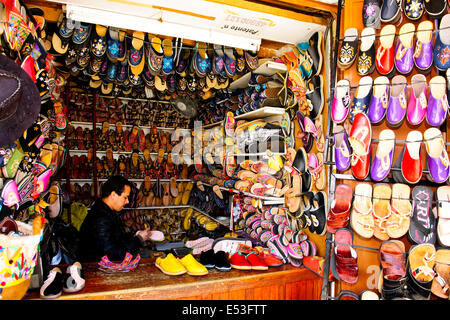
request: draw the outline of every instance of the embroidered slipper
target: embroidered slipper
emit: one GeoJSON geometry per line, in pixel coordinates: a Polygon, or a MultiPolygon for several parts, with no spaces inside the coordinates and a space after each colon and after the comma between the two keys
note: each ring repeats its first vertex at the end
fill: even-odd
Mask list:
{"type": "Polygon", "coordinates": [[[332,119],[336,124],[340,124],[346,119],[349,112],[349,107],[351,102],[350,93],[350,84],[348,80],[344,79],[339,80],[334,91],[332,106],[332,119]]]}
{"type": "Polygon", "coordinates": [[[414,58],[414,63],[416,67],[424,73],[430,73],[433,62],[433,31],[434,29],[432,21],[426,20],[418,24],[416,36],[417,39],[415,47],[414,58]]]}
{"type": "Polygon", "coordinates": [[[402,0],[402,12],[403,10],[405,16],[410,20],[415,21],[419,20],[423,15],[424,11],[425,11],[423,3],[425,1],[421,0],[417,1],[407,0],[402,0]]]}
{"type": "Polygon", "coordinates": [[[233,78],[236,73],[236,58],[233,51],[233,48],[224,46],[224,50],[223,48],[225,59],[225,70],[226,74],[229,78],[233,78]]]}
{"type": "Polygon", "coordinates": [[[96,25],[92,32],[93,32],[90,43],[90,46],[91,52],[95,57],[102,58],[105,56],[107,48],[106,42],[107,40],[106,39],[107,27],[102,25],[96,25]]]}
{"type": "Polygon", "coordinates": [[[248,50],[244,50],[244,54],[245,60],[247,66],[250,70],[254,70],[259,66],[257,52],[255,51],[248,50]]]}
{"type": "Polygon", "coordinates": [[[131,45],[128,56],[128,63],[130,67],[131,72],[135,75],[140,75],[143,71],[146,59],[145,55],[144,46],[145,33],[143,32],[134,31],[133,33],[131,45]]]}
{"type": "Polygon", "coordinates": [[[53,33],[52,40],[52,46],[55,51],[60,54],[65,54],[69,47],[69,43],[71,39],[74,32],[74,27],[71,20],[65,18],[64,14],[61,14],[58,20],[57,25],[57,30],[53,33]]]}
{"type": "Polygon", "coordinates": [[[412,206],[410,200],[410,187],[405,184],[397,184],[392,185],[391,216],[387,219],[386,224],[386,231],[390,238],[399,238],[403,236],[408,232],[410,225],[410,218],[412,214],[412,206]]]}
{"type": "Polygon", "coordinates": [[[177,59],[175,69],[176,73],[184,77],[186,74],[186,70],[190,64],[191,50],[186,48],[182,47],[177,57],[177,59]]]}
{"type": "Polygon", "coordinates": [[[383,183],[379,183],[374,185],[373,190],[373,210],[372,212],[374,220],[374,236],[381,241],[385,241],[389,239],[386,229],[386,223],[391,215],[391,203],[390,205],[392,191],[390,185],[383,183]]]}
{"type": "Polygon", "coordinates": [[[437,199],[438,203],[437,207],[438,213],[438,217],[437,234],[438,240],[441,245],[446,247],[450,247],[450,203],[450,186],[442,186],[437,189],[437,199]]]}
{"type": "Polygon", "coordinates": [[[195,49],[194,47],[194,52],[191,65],[192,68],[199,77],[205,77],[211,66],[210,63],[207,51],[208,47],[207,43],[203,42],[196,42],[195,49]]]}
{"type": "Polygon", "coordinates": [[[353,205],[353,209],[350,218],[350,224],[353,230],[359,235],[364,238],[370,239],[374,234],[374,222],[372,200],[372,186],[368,183],[358,183],[355,187],[355,195],[353,205]]]}
{"type": "Polygon", "coordinates": [[[152,37],[149,33],[148,38],[149,36],[150,43],[147,47],[147,53],[149,70],[153,75],[157,75],[160,71],[162,69],[163,59],[164,54],[163,51],[162,43],[161,39],[157,37],[152,37]]]}
{"type": "Polygon", "coordinates": [[[87,43],[90,38],[92,30],[93,29],[91,24],[85,23],[80,23],[80,25],[79,26],[74,28],[74,31],[72,37],[72,41],[76,49],[78,49],[84,47],[87,43]]]}
{"type": "Polygon", "coordinates": [[[173,44],[171,39],[165,39],[162,41],[163,53],[162,73],[167,75],[171,73],[173,71],[174,65],[174,54],[173,44]]]}
{"type": "Polygon", "coordinates": [[[365,76],[360,78],[359,82],[358,87],[354,95],[352,102],[350,106],[350,122],[353,122],[354,117],[358,113],[362,113],[367,114],[372,94],[373,82],[373,78],[369,76],[365,76]]]}
{"type": "Polygon", "coordinates": [[[413,242],[417,244],[426,243],[434,244],[436,239],[436,218],[432,210],[433,192],[430,188],[422,186],[416,186],[412,191],[412,209],[413,211],[410,222],[410,227],[408,233],[408,238],[413,242]]]}
{"type": "Polygon", "coordinates": [[[431,292],[436,296],[440,298],[448,300],[450,291],[450,249],[437,249],[435,257],[435,265],[434,269],[436,274],[432,281],[431,292]]]}
{"type": "Polygon", "coordinates": [[[114,27],[110,27],[108,28],[107,37],[107,48],[106,53],[109,60],[114,63],[117,62],[119,55],[120,48],[119,39],[119,29],[114,27]]]}
{"type": "Polygon", "coordinates": [[[450,49],[450,37],[448,33],[448,29],[450,26],[450,14],[446,14],[440,21],[439,29],[436,35],[436,39],[434,44],[433,55],[434,64],[438,70],[445,71],[450,68],[450,59],[448,59],[448,54],[447,54],[450,49]]]}
{"type": "Polygon", "coordinates": [[[338,65],[340,69],[345,70],[351,67],[356,59],[358,51],[359,36],[358,29],[354,28],[349,28],[345,30],[344,37],[339,53],[338,61],[338,65]]]}
{"type": "Polygon", "coordinates": [[[376,58],[375,46],[376,34],[375,29],[371,27],[367,27],[362,30],[361,35],[361,40],[359,52],[357,62],[357,71],[360,76],[366,76],[370,74],[375,70],[376,64],[375,58],[376,58]]]}

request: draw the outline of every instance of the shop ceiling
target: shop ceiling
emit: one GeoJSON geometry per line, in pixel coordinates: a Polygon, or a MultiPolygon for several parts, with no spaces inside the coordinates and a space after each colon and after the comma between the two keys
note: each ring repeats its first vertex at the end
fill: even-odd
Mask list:
{"type": "Polygon", "coordinates": [[[328,21],[327,17],[316,14],[309,15],[295,9],[295,3],[299,2],[299,6],[306,2],[331,4],[334,0],[313,1],[288,1],[292,4],[288,7],[286,1],[273,1],[269,4],[263,1],[247,1],[163,0],[48,0],[46,1],[24,1],[31,4],[42,2],[64,4],[67,16],[75,20],[156,34],[166,36],[219,44],[251,50],[259,50],[262,41],[270,41],[287,44],[295,44],[307,40],[316,31],[325,31],[328,21]]]}

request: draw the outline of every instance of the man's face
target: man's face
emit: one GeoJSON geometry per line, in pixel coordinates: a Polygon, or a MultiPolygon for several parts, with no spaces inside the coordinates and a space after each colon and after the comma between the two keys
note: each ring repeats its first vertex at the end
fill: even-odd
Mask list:
{"type": "Polygon", "coordinates": [[[125,185],[123,192],[119,195],[114,191],[112,192],[113,198],[113,206],[111,209],[118,212],[122,211],[125,205],[129,203],[128,197],[129,197],[131,189],[128,185],[125,185]]]}

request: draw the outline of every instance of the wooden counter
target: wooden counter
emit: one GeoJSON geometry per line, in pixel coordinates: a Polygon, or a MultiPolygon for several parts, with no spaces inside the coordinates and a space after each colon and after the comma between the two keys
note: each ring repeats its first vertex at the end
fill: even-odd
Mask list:
{"type": "MultiPolygon", "coordinates": [[[[180,276],[167,276],[154,266],[154,259],[141,260],[136,269],[130,272],[110,274],[100,271],[95,264],[83,264],[86,287],[79,292],[71,294],[64,293],[57,299],[72,300],[111,300],[120,299],[137,300],[141,299],[156,300],[188,299],[193,300],[319,300],[322,283],[322,279],[312,272],[304,268],[296,268],[289,265],[272,268],[266,271],[244,271],[233,269],[228,272],[221,272],[214,269],[209,271],[209,275],[196,277],[185,274],[180,276]]],[[[29,290],[23,300],[39,299],[39,290],[29,290]]]]}

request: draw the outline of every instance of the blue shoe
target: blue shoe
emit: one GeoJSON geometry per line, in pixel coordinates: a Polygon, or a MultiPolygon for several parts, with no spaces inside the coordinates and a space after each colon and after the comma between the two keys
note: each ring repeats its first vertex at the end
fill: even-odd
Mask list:
{"type": "Polygon", "coordinates": [[[450,33],[447,28],[450,28],[450,14],[446,14],[442,19],[440,23],[440,27],[437,33],[433,53],[433,58],[435,66],[441,71],[445,71],[450,68],[450,33]]]}

